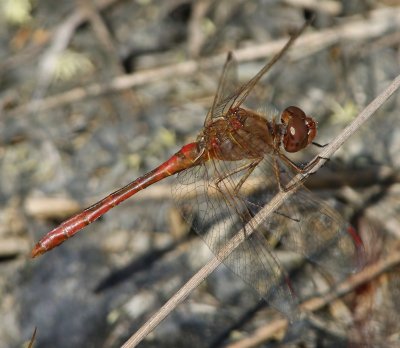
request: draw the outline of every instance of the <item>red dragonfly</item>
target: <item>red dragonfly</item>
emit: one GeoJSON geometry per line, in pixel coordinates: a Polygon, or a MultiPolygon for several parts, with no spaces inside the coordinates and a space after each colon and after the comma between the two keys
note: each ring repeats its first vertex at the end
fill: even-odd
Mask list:
{"type": "MultiPolygon", "coordinates": [[[[306,24],[250,81],[238,87],[236,75],[237,64],[232,54],[228,55],[213,103],[205,119],[204,126],[196,141],[184,146],[168,160],[153,170],[65,221],[42,238],[33,248],[32,257],[40,255],[59,245],[111,209],[146,187],[179,172],[173,194],[195,230],[215,254],[238,231],[247,224],[268,199],[280,190],[287,189],[286,185],[293,174],[302,170],[283,153],[282,147],[289,153],[297,152],[311,144],[317,133],[317,123],[298,107],[292,106],[285,109],[280,115],[276,113],[270,117],[241,106],[258,81],[285,53],[304,29],[306,24]],[[259,191],[255,191],[254,186],[257,181],[259,191]],[[193,209],[186,209],[190,203],[193,209]]],[[[332,264],[339,272],[350,272],[357,269],[362,242],[350,227],[335,211],[312,196],[310,192],[302,188],[281,205],[270,218],[257,226],[241,245],[225,259],[221,261],[259,292],[261,296],[289,316],[294,306],[290,286],[285,282],[286,274],[272,249],[277,244],[289,250],[302,254],[313,261],[332,269],[332,264]]]]}

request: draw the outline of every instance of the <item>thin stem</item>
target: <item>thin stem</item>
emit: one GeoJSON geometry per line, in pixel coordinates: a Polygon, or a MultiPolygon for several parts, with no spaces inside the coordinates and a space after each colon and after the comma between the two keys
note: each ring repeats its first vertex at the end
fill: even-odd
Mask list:
{"type": "Polygon", "coordinates": [[[238,231],[234,237],[216,254],[214,258],[203,267],[183,286],[134,334],[129,339],[121,348],[130,348],[134,347],[142,341],[167,316],[205,279],[214,271],[233,250],[243,242],[246,236],[248,237],[254,227],[255,228],[263,221],[285,201],[289,197],[293,194],[306,177],[315,172],[339,149],[346,140],[350,138],[400,86],[400,75],[398,75],[386,89],[377,97],[332,141],[324,149],[318,156],[322,158],[305,173],[300,173],[293,178],[288,185],[294,189],[286,192],[281,191],[258,213],[254,217],[242,230],[238,231]]]}
{"type": "MultiPolygon", "coordinates": [[[[38,100],[33,100],[17,107],[7,112],[8,117],[19,116],[27,113],[47,110],[83,100],[90,97],[96,97],[113,92],[119,92],[134,87],[163,79],[192,75],[200,69],[207,69],[222,65],[226,58],[226,54],[224,53],[200,61],[192,60],[139,72],[117,76],[107,83],[93,83],[85,86],[73,88],[64,92],[38,100]]],[[[388,32],[400,28],[400,12],[389,8],[383,8],[368,13],[368,18],[355,19],[351,18],[345,23],[334,28],[322,30],[315,33],[305,34],[295,42],[295,47],[301,47],[301,50],[294,50],[290,59],[297,60],[320,51],[339,42],[347,40],[360,41],[383,36],[388,32]]],[[[279,51],[286,42],[286,38],[263,44],[235,50],[235,57],[240,62],[250,61],[271,56],[279,51]]],[[[76,19],[79,24],[84,19],[80,17],[76,19]]],[[[104,0],[104,2],[112,2],[112,0],[104,0]]]]}
{"type": "MultiPolygon", "coordinates": [[[[366,283],[377,277],[383,273],[400,264],[400,251],[398,247],[392,251],[386,258],[368,266],[358,273],[341,282],[337,287],[320,296],[308,300],[300,304],[300,308],[309,312],[314,312],[322,308],[336,299],[349,293],[361,285],[366,283]]],[[[256,330],[251,336],[238,341],[227,346],[227,348],[247,348],[259,346],[275,335],[277,331],[284,330],[287,326],[289,322],[285,319],[278,319],[256,330]]]]}

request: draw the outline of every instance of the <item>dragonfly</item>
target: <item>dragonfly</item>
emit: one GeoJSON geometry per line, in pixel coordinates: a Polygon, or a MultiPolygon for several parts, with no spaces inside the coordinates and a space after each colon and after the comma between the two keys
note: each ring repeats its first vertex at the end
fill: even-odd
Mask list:
{"type": "Polygon", "coordinates": [[[292,315],[296,300],[291,287],[287,280],[287,275],[273,249],[276,245],[286,250],[298,253],[322,266],[347,274],[359,268],[362,242],[355,231],[335,210],[318,199],[303,187],[297,188],[297,192],[288,199],[267,219],[256,225],[251,223],[252,219],[267,201],[280,191],[289,189],[288,184],[293,176],[306,168],[295,164],[288,156],[309,146],[317,135],[317,122],[297,106],[289,106],[280,113],[276,111],[266,114],[246,108],[243,104],[256,84],[287,51],[297,38],[306,29],[306,23],[261,70],[245,84],[239,85],[237,77],[237,63],[232,53],[228,54],[212,105],[206,116],[203,128],[195,141],[185,145],[161,165],[65,221],[44,236],[33,248],[31,256],[36,257],[54,248],[119,204],[147,187],[177,173],[177,179],[173,191],[174,198],[187,220],[216,256],[236,232],[249,225],[251,230],[240,245],[228,256],[221,261],[250,285],[266,300],[285,314],[292,315]]]}

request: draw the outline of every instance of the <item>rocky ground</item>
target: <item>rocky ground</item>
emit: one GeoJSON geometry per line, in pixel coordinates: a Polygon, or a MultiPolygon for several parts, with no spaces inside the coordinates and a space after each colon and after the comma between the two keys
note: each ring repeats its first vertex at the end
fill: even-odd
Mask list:
{"type": "MultiPolygon", "coordinates": [[[[316,18],[287,57],[283,58],[255,89],[248,103],[257,103],[261,110],[298,105],[319,122],[318,144],[327,144],[397,76],[399,70],[400,2],[395,0],[349,1],[240,1],[137,0],[59,1],[2,0],[0,20],[0,347],[21,347],[38,327],[34,347],[119,347],[189,279],[213,255],[184,221],[170,194],[173,177],[154,186],[109,213],[58,248],[34,260],[29,257],[35,241],[66,218],[160,164],[188,141],[194,140],[211,105],[227,51],[233,51],[239,62],[239,78],[243,83],[252,77],[269,58],[275,41],[280,44],[313,13],[316,18]]],[[[399,269],[400,148],[399,95],[397,91],[307,184],[314,194],[335,207],[363,236],[367,269],[360,270],[361,285],[351,278],[345,297],[332,296],[304,320],[293,325],[288,331],[278,325],[283,315],[263,302],[255,291],[221,265],[141,343],[140,347],[253,347],[400,347],[400,282],[399,269]]],[[[326,272],[307,264],[292,276],[294,282],[311,300],[334,287],[326,272]]],[[[314,147],[305,156],[291,156],[297,162],[305,162],[322,149],[314,147]]]]}

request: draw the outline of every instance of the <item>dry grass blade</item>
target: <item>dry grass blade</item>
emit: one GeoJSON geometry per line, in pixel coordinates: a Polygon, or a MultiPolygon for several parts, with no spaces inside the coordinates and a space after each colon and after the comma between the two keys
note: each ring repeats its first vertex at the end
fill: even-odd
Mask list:
{"type": "Polygon", "coordinates": [[[37,327],[35,327],[35,328],[29,343],[28,348],[33,348],[33,345],[35,341],[37,332],[37,327]]]}
{"type": "MultiPolygon", "coordinates": [[[[163,79],[172,78],[194,74],[201,68],[206,69],[222,65],[226,57],[225,53],[201,61],[191,60],[171,65],[130,74],[117,76],[109,82],[104,84],[94,83],[81,87],[77,87],[56,95],[47,97],[40,100],[34,100],[9,111],[9,116],[14,116],[36,111],[44,111],[88,98],[95,97],[109,93],[122,91],[137,86],[163,79]]],[[[302,56],[316,52],[344,40],[355,40],[360,41],[375,37],[380,37],[400,24],[400,12],[393,9],[380,9],[368,13],[368,19],[348,20],[349,22],[331,29],[322,30],[316,33],[305,34],[297,40],[296,46],[302,47],[302,56]]],[[[262,45],[252,46],[241,49],[235,51],[235,57],[240,62],[248,61],[274,55],[287,40],[281,39],[262,45]]]]}
{"type": "MultiPolygon", "coordinates": [[[[306,185],[308,189],[329,189],[346,186],[355,187],[363,187],[372,185],[378,182],[384,185],[396,183],[400,183],[400,174],[392,168],[385,166],[380,166],[376,167],[358,170],[354,169],[349,170],[320,172],[318,176],[312,176],[308,178],[306,185]]],[[[24,204],[24,209],[29,216],[42,219],[64,219],[76,213],[104,197],[107,193],[103,193],[87,199],[84,204],[72,198],[66,196],[56,197],[49,196],[39,197],[33,195],[26,198],[24,204]]],[[[146,190],[142,191],[136,202],[131,201],[125,203],[135,205],[137,201],[143,202],[147,200],[162,200],[171,198],[171,183],[160,183],[156,186],[150,186],[146,190]]],[[[257,178],[250,178],[245,182],[249,183],[246,193],[251,193],[265,183],[262,177],[257,178]]],[[[215,191],[210,190],[209,196],[212,200],[215,195],[215,191]]],[[[0,255],[2,250],[8,250],[0,243],[0,255]]],[[[119,187],[115,187],[110,191],[116,191],[119,187]]],[[[194,193],[187,197],[193,198],[194,193]]]]}
{"type": "MultiPolygon", "coordinates": [[[[342,144],[352,136],[400,86],[400,75],[398,75],[388,87],[365,108],[327,147],[320,153],[319,158],[311,168],[307,172],[296,175],[287,187],[294,187],[294,189],[286,192],[280,192],[258,213],[250,223],[253,228],[263,221],[289,197],[296,191],[296,187],[307,177],[316,171],[340,148],[342,144]]],[[[138,344],[180,303],[206,278],[213,272],[228,255],[242,243],[246,234],[241,230],[221,249],[219,253],[198,272],[173,296],[167,301],[165,305],[146,322],[123,346],[123,348],[129,348],[134,347],[138,344]]],[[[247,235],[251,229],[245,227],[247,235]]]]}
{"type": "MultiPolygon", "coordinates": [[[[304,302],[300,305],[301,309],[309,312],[313,312],[320,309],[337,298],[343,296],[357,288],[359,286],[372,280],[400,263],[400,250],[396,249],[389,256],[365,268],[361,271],[341,283],[333,290],[322,296],[316,297],[304,302]]],[[[279,330],[285,329],[288,324],[287,319],[283,319],[279,320],[276,320],[258,329],[252,336],[229,345],[226,347],[233,348],[245,348],[256,347],[270,339],[279,330]]]]}

